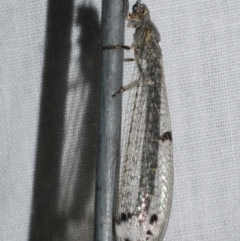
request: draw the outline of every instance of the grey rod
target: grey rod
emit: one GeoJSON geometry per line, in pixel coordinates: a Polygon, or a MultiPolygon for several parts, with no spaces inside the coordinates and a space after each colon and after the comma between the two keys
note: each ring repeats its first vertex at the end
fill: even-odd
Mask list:
{"type": "MultiPolygon", "coordinates": [[[[116,166],[116,161],[119,160],[120,151],[121,107],[121,94],[113,98],[112,95],[122,86],[123,64],[123,50],[119,49],[117,50],[102,50],[101,53],[100,76],[100,103],[98,135],[98,151],[97,164],[96,181],[95,208],[94,241],[112,241],[112,224],[113,200],[116,166]]],[[[123,44],[124,42],[124,31],[123,0],[102,0],[101,42],[101,46],[123,44]]]]}

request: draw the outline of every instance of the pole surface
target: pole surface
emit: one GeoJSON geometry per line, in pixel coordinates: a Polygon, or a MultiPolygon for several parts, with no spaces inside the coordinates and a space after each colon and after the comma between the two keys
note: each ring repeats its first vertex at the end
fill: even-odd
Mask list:
{"type": "MultiPolygon", "coordinates": [[[[116,162],[119,161],[120,151],[121,115],[121,94],[113,98],[112,95],[122,86],[123,64],[123,50],[119,49],[115,50],[102,50],[101,53],[100,78],[100,103],[98,135],[98,154],[97,163],[96,184],[95,207],[95,226],[94,241],[112,241],[112,219],[113,199],[116,168],[116,162]]],[[[123,4],[123,0],[103,0],[102,5],[102,20],[101,24],[102,28],[101,37],[101,46],[123,44],[124,42],[124,29],[123,4]]]]}

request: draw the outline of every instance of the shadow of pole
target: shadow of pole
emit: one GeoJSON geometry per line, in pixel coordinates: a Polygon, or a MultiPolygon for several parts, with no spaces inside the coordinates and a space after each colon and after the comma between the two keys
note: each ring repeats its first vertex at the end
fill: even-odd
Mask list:
{"type": "Polygon", "coordinates": [[[63,170],[61,192],[63,195],[60,196],[60,209],[63,215],[68,218],[67,223],[68,223],[66,232],[67,240],[93,240],[94,226],[94,208],[95,186],[96,159],[97,157],[97,125],[99,105],[99,52],[97,49],[97,41],[100,37],[100,27],[98,13],[95,6],[83,4],[78,7],[76,19],[77,32],[79,32],[78,44],[80,49],[80,55],[77,62],[78,74],[76,81],[70,81],[68,89],[69,99],[71,99],[71,104],[67,106],[68,114],[68,124],[65,131],[64,156],[65,163],[62,169],[63,170]]]}
{"type": "Polygon", "coordinates": [[[66,226],[66,220],[59,216],[57,212],[57,201],[59,186],[59,174],[62,148],[64,124],[64,119],[66,100],[67,82],[71,43],[71,32],[73,13],[73,0],[49,0],[48,6],[47,27],[45,49],[45,54],[41,100],[37,146],[34,182],[33,198],[31,219],[29,235],[29,241],[48,241],[57,240],[65,232],[66,226]]]}
{"type": "MultiPolygon", "coordinates": [[[[97,41],[100,37],[100,27],[97,10],[90,6],[84,6],[79,7],[78,12],[77,23],[81,29],[81,35],[78,42],[81,49],[81,53],[79,61],[80,63],[80,68],[82,72],[82,80],[81,84],[83,87],[83,92],[87,88],[88,93],[87,98],[84,102],[85,106],[85,110],[80,129],[81,134],[78,141],[78,145],[80,149],[80,163],[78,169],[79,174],[77,184],[75,187],[74,196],[74,203],[72,207],[71,216],[75,219],[80,219],[87,218],[86,207],[92,195],[95,196],[95,176],[97,152],[97,125],[99,105],[99,53],[97,49],[97,41]]],[[[92,218],[94,215],[94,203],[92,203],[92,218]]],[[[92,230],[94,220],[92,219],[92,230]]]]}

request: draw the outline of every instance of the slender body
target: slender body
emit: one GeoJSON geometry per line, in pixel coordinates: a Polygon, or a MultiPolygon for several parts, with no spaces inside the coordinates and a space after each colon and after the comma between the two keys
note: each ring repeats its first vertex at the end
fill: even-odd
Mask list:
{"type": "Polygon", "coordinates": [[[117,177],[117,181],[115,191],[113,219],[115,237],[120,241],[159,241],[163,239],[170,215],[172,201],[173,183],[172,139],[170,118],[163,70],[161,49],[159,45],[160,35],[155,25],[151,22],[148,8],[138,0],[133,6],[133,13],[128,15],[128,10],[125,16],[128,22],[128,26],[136,28],[133,44],[129,47],[120,45],[116,46],[107,46],[102,49],[124,48],[125,49],[134,49],[134,53],[137,69],[137,75],[135,80],[130,84],[122,88],[118,91],[113,96],[130,89],[134,92],[131,114],[124,129],[125,137],[121,152],[122,156],[117,177]]]}

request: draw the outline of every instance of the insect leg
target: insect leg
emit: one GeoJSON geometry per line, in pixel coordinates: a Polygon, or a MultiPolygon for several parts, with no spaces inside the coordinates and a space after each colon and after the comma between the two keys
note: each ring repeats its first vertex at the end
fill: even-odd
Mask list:
{"type": "Polygon", "coordinates": [[[135,61],[135,59],[133,58],[125,58],[124,61],[126,62],[135,61]]]}
{"type": "Polygon", "coordinates": [[[129,50],[133,48],[132,46],[118,45],[109,45],[107,46],[98,46],[98,49],[101,50],[105,50],[118,49],[122,49],[129,50]]]}
{"type": "Polygon", "coordinates": [[[128,90],[136,86],[140,83],[140,79],[138,80],[137,80],[125,86],[120,88],[116,93],[111,96],[114,97],[118,94],[123,93],[123,92],[128,90]]]}

